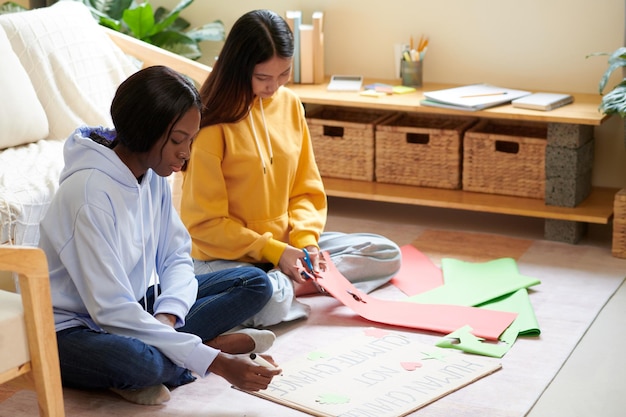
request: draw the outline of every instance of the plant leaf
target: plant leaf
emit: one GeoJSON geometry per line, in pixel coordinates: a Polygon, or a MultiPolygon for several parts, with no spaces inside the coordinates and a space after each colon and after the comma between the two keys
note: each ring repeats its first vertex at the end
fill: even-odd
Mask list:
{"type": "Polygon", "coordinates": [[[150,43],[172,52],[186,57],[193,60],[198,59],[201,55],[200,49],[196,41],[183,33],[174,31],[162,31],[150,37],[150,43]]]}
{"type": "MultiPolygon", "coordinates": [[[[156,32],[159,32],[168,28],[177,20],[183,18],[179,18],[180,12],[190,5],[194,0],[181,0],[175,7],[172,11],[168,12],[167,13],[167,9],[161,8],[160,7],[154,15],[159,17],[156,19],[159,30],[156,32]]],[[[189,23],[183,19],[177,23],[177,27],[181,27],[185,28],[189,26],[189,23]]]]}
{"type": "MultiPolygon", "coordinates": [[[[179,16],[168,26],[162,28],[165,29],[179,31],[184,31],[191,24],[183,18],[179,16]]],[[[158,7],[155,13],[155,20],[160,27],[162,26],[161,24],[166,18],[166,17],[170,12],[166,9],[162,7],[158,7]]]]}
{"type": "Polygon", "coordinates": [[[137,6],[134,0],[83,0],[83,3],[91,5],[95,9],[103,13],[105,13],[111,18],[120,21],[122,20],[124,11],[137,6]]]}
{"type": "Polygon", "coordinates": [[[225,38],[225,30],[224,25],[221,20],[217,20],[210,23],[205,24],[200,27],[192,29],[186,32],[187,36],[191,37],[193,39],[198,42],[203,41],[223,41],[225,38]]]}
{"type": "Polygon", "coordinates": [[[132,9],[125,10],[123,14],[123,21],[135,37],[142,40],[149,37],[155,33],[155,25],[153,11],[151,4],[149,2],[145,2],[132,9]]]}
{"type": "Polygon", "coordinates": [[[615,114],[619,114],[621,118],[626,118],[626,80],[624,80],[619,84],[610,92],[603,96],[599,109],[603,113],[608,115],[615,114]]]}
{"type": "Polygon", "coordinates": [[[128,34],[127,31],[124,30],[122,26],[122,22],[118,20],[115,20],[105,15],[99,17],[99,24],[103,26],[108,27],[117,31],[122,32],[128,34]]]}
{"type": "Polygon", "coordinates": [[[599,93],[602,94],[605,87],[613,71],[621,67],[626,67],[626,60],[625,60],[621,62],[615,62],[611,63],[601,78],[599,85],[599,93]]]}
{"type": "Polygon", "coordinates": [[[156,27],[155,34],[167,30],[179,30],[178,26],[185,26],[185,22],[188,26],[188,22],[178,16],[178,14],[174,14],[163,7],[159,7],[155,13],[155,17],[156,27]]]}
{"type": "Polygon", "coordinates": [[[586,58],[598,56],[605,56],[610,55],[608,61],[608,67],[605,72],[602,76],[599,83],[598,88],[599,93],[602,94],[610,77],[615,70],[619,68],[626,68],[626,47],[621,47],[610,54],[606,52],[597,52],[587,55],[586,58]]]}
{"type": "Polygon", "coordinates": [[[189,6],[195,0],[181,0],[175,7],[172,11],[171,13],[174,14],[180,14],[180,12],[189,6]]]}

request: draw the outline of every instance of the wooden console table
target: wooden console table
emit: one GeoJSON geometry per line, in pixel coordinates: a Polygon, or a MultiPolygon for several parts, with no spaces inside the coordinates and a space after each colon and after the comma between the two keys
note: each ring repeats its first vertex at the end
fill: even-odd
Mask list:
{"type": "MultiPolygon", "coordinates": [[[[594,186],[586,199],[572,208],[546,204],[541,200],[518,197],[453,190],[331,178],[323,178],[328,195],[347,198],[476,211],[542,218],[546,221],[546,239],[576,243],[585,232],[587,223],[607,224],[612,220],[614,199],[618,189],[594,186]]],[[[591,127],[601,125],[607,117],[598,112],[600,97],[596,94],[573,94],[575,103],[547,112],[520,109],[508,104],[474,112],[420,106],[419,102],[423,97],[423,92],[454,87],[455,85],[428,83],[414,93],[373,97],[362,96],[356,92],[328,92],[325,84],[310,85],[290,83],[289,87],[298,94],[304,104],[311,105],[328,105],[396,111],[436,114],[469,116],[481,118],[518,120],[591,127]]],[[[367,80],[366,83],[379,82],[394,84],[398,83],[381,80],[367,80]]]]}

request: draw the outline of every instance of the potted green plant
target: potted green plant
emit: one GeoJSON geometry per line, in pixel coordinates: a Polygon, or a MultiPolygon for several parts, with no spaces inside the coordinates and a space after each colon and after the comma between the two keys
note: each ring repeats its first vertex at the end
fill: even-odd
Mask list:
{"type": "MultiPolygon", "coordinates": [[[[603,94],[605,88],[612,73],[619,68],[626,69],[626,47],[620,47],[609,56],[607,69],[600,80],[599,85],[599,93],[603,95],[599,110],[606,115],[619,114],[621,118],[626,118],[626,77],[624,77],[620,83],[613,87],[611,91],[606,94],[603,94]]],[[[595,53],[588,56],[610,55],[607,53],[595,53]]]]}
{"type": "MultiPolygon", "coordinates": [[[[199,43],[203,41],[223,41],[225,37],[225,29],[222,21],[216,20],[196,28],[190,28],[190,22],[179,16],[194,0],[181,0],[171,11],[159,6],[155,11],[149,0],[140,3],[133,0],[73,0],[83,2],[90,10],[95,19],[102,25],[193,60],[199,59],[202,55],[199,43]]],[[[7,2],[0,6],[0,14],[27,10],[14,2],[7,2]]]]}
{"type": "Polygon", "coordinates": [[[626,47],[620,47],[612,53],[600,52],[591,54],[587,56],[609,56],[607,69],[600,80],[598,88],[602,97],[599,109],[603,114],[610,115],[616,114],[620,116],[624,123],[624,145],[626,148],[626,72],[626,47]],[[603,94],[610,77],[614,71],[621,68],[623,71],[623,77],[620,83],[614,86],[608,93],[603,94]]]}
{"type": "Polygon", "coordinates": [[[225,37],[225,30],[223,24],[219,19],[197,28],[190,28],[190,23],[178,15],[194,1],[192,0],[182,0],[170,11],[162,7],[154,9],[148,0],[139,3],[134,0],[111,0],[107,1],[91,0],[74,0],[81,1],[88,6],[100,24],[191,59],[196,60],[202,56],[199,43],[203,41],[223,41],[225,37]]]}

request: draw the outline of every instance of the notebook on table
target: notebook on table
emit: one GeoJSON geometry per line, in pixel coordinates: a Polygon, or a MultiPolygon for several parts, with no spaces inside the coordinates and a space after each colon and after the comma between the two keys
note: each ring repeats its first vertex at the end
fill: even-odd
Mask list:
{"type": "Polygon", "coordinates": [[[568,94],[554,93],[534,93],[512,101],[513,107],[528,109],[545,111],[549,111],[571,103],[574,101],[574,97],[568,94]]]}

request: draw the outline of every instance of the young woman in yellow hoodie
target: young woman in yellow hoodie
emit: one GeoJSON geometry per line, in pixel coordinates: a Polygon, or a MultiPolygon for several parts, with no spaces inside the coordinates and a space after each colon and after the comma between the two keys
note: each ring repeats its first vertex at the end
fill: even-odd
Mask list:
{"type": "Polygon", "coordinates": [[[309,254],[315,272],[325,268],[319,250],[327,251],[341,273],[362,291],[369,292],[388,282],[400,267],[401,257],[398,246],[382,236],[364,233],[348,234],[324,231],[327,213],[327,201],[322,180],[314,157],[303,106],[298,97],[285,86],[291,76],[294,47],[293,34],[283,18],[270,10],[254,10],[240,17],[232,28],[215,65],[200,91],[203,104],[201,127],[184,173],[181,217],[192,237],[192,254],[196,274],[241,265],[255,264],[267,270],[274,287],[273,299],[246,325],[261,327],[308,316],[309,307],[297,301],[295,296],[305,293],[309,287],[301,274],[305,251],[309,254]]]}

